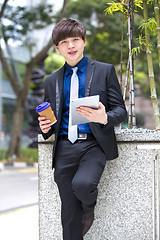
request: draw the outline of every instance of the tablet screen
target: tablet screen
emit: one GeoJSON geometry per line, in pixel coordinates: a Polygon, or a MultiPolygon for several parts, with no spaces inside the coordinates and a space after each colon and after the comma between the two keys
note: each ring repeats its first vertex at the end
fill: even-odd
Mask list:
{"type": "Polygon", "coordinates": [[[96,96],[90,96],[82,98],[79,98],[71,101],[71,107],[72,125],[76,125],[90,122],[89,120],[77,113],[76,108],[81,106],[85,106],[90,107],[96,109],[100,108],[99,107],[99,95],[94,95],[96,96]]]}

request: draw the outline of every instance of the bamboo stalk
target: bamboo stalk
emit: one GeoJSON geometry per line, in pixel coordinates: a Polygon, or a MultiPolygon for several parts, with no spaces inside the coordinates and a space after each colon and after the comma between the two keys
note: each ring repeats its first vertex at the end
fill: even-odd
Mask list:
{"type": "MultiPolygon", "coordinates": [[[[127,89],[128,78],[129,74],[129,60],[128,58],[127,69],[126,76],[124,84],[124,88],[123,97],[124,102],[125,102],[127,89]]],[[[120,124],[120,129],[124,128],[123,127],[123,123],[120,124]]]]}
{"type": "MultiPolygon", "coordinates": [[[[129,68],[130,84],[132,80],[131,77],[132,65],[131,61],[132,63],[131,56],[131,28],[130,24],[131,20],[130,11],[130,0],[128,0],[128,35],[129,51],[129,64],[130,68],[129,68]]],[[[132,98],[131,83],[129,86],[129,105],[128,120],[128,128],[131,129],[132,127],[132,98]]]]}
{"type": "MultiPolygon", "coordinates": [[[[123,92],[123,88],[124,90],[122,75],[123,77],[123,48],[124,34],[124,24],[125,20],[124,7],[124,3],[122,0],[123,10],[122,25],[121,41],[121,61],[120,65],[121,63],[120,76],[120,84],[122,92],[123,92]]],[[[123,127],[123,123],[124,122],[120,123],[120,129],[124,128],[123,127]]]]}
{"type": "Polygon", "coordinates": [[[157,35],[157,44],[158,51],[159,65],[160,68],[160,7],[158,1],[159,0],[154,0],[154,7],[155,17],[157,24],[157,29],[156,27],[157,35]]]}
{"type": "MultiPolygon", "coordinates": [[[[156,127],[156,130],[160,130],[160,118],[158,104],[156,91],[154,75],[153,65],[152,58],[152,52],[149,46],[150,41],[150,37],[149,32],[147,27],[145,25],[145,35],[146,47],[146,51],[148,67],[148,71],[150,84],[151,96],[152,103],[153,107],[155,123],[156,127]]],[[[148,14],[147,1],[145,0],[143,2],[143,9],[144,19],[146,23],[148,19],[148,14]]]]}
{"type": "MultiPolygon", "coordinates": [[[[133,128],[136,128],[136,123],[135,108],[135,103],[134,88],[134,58],[132,55],[132,74],[133,78],[132,85],[132,120],[133,128]]],[[[131,17],[132,15],[131,20],[131,30],[132,34],[131,43],[131,53],[133,48],[134,48],[134,6],[135,8],[134,4],[134,0],[131,0],[131,8],[132,10],[131,15],[132,13],[131,17]]]]}
{"type": "Polygon", "coordinates": [[[123,9],[123,13],[122,22],[122,26],[121,41],[121,63],[120,78],[120,85],[123,92],[122,76],[123,70],[123,47],[124,33],[124,26],[125,18],[124,9],[124,5],[122,1],[123,9]]]}
{"type": "Polygon", "coordinates": [[[128,58],[127,69],[125,81],[124,89],[123,96],[123,97],[124,102],[126,98],[127,86],[129,74],[129,60],[128,58]]]}
{"type": "Polygon", "coordinates": [[[134,89],[134,82],[133,65],[133,61],[131,51],[132,53],[132,35],[133,33],[131,27],[132,27],[131,24],[132,19],[131,18],[131,2],[132,1],[128,0],[128,34],[129,52],[129,57],[130,75],[130,79],[129,100],[129,111],[128,124],[128,128],[134,128],[136,127],[135,112],[135,106],[134,89]]]}

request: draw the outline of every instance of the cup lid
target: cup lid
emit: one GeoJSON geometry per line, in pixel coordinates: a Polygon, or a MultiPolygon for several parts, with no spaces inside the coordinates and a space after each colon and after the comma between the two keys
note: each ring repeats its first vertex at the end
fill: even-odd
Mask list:
{"type": "Polygon", "coordinates": [[[50,106],[50,103],[46,102],[44,102],[42,103],[36,107],[36,111],[37,113],[42,111],[46,109],[50,106]]]}

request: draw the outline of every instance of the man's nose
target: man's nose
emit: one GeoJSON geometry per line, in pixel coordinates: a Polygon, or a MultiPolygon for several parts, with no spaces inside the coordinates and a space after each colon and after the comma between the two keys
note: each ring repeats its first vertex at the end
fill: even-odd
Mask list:
{"type": "Polygon", "coordinates": [[[73,48],[74,46],[73,42],[71,40],[68,44],[68,48],[73,48]]]}

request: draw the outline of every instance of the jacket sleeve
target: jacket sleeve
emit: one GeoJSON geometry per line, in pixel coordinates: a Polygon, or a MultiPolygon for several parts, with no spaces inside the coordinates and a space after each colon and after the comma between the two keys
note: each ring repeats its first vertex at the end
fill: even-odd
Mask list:
{"type": "Polygon", "coordinates": [[[122,94],[121,90],[116,73],[113,65],[111,65],[111,67],[107,77],[107,101],[108,99],[107,113],[108,123],[103,127],[107,129],[114,126],[119,124],[123,121],[124,121],[127,116],[127,113],[126,108],[124,103],[122,94]]]}
{"type": "MultiPolygon", "coordinates": [[[[49,77],[50,76],[46,77],[44,84],[45,91],[44,92],[44,101],[46,102],[50,102],[49,98],[48,89],[49,85],[48,87],[49,82],[48,84],[49,77]]],[[[45,140],[49,138],[54,132],[55,128],[54,123],[51,127],[51,128],[48,133],[43,133],[41,130],[42,135],[45,140]]]]}

